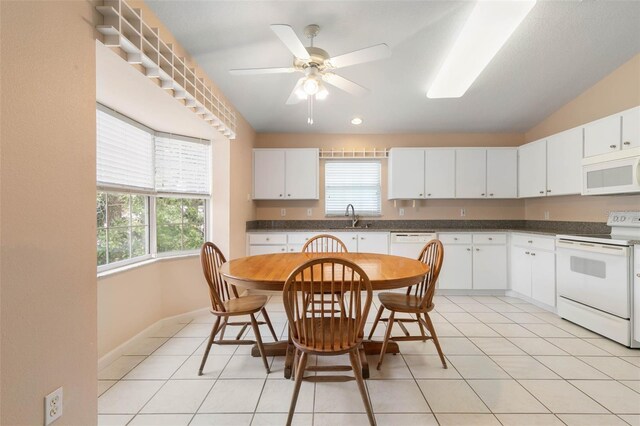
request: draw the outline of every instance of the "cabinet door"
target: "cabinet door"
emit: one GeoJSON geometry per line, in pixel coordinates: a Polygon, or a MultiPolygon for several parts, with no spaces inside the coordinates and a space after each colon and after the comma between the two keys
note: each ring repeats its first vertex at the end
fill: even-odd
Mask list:
{"type": "Polygon", "coordinates": [[[531,258],[529,249],[518,247],[513,247],[511,250],[511,289],[516,292],[525,296],[531,297],[531,258]]]}
{"type": "Polygon", "coordinates": [[[622,149],[627,149],[636,147],[640,147],[640,106],[627,110],[622,113],[622,149]]]}
{"type": "Polygon", "coordinates": [[[517,169],[517,163],[518,161],[516,148],[509,148],[505,149],[487,149],[487,198],[517,198],[517,184],[518,180],[517,169]]]}
{"type": "Polygon", "coordinates": [[[520,198],[529,197],[538,197],[546,195],[546,140],[539,140],[519,147],[518,152],[519,159],[518,164],[518,190],[520,198]]]}
{"type": "Polygon", "coordinates": [[[417,199],[424,198],[425,166],[425,158],[424,149],[416,148],[396,148],[390,150],[388,162],[388,199],[417,199]]]}
{"type": "Polygon", "coordinates": [[[389,233],[384,233],[371,232],[367,233],[362,233],[358,234],[358,245],[357,249],[359,253],[368,253],[389,254],[389,233]]]}
{"type": "Polygon", "coordinates": [[[288,246],[284,245],[250,245],[249,248],[249,255],[251,256],[265,254],[279,253],[286,252],[288,246]]]}
{"type": "Polygon", "coordinates": [[[480,245],[474,247],[473,254],[473,289],[507,289],[507,257],[506,246],[502,245],[480,245]]]}
{"type": "Polygon", "coordinates": [[[253,199],[284,199],[285,191],[285,155],[284,150],[276,150],[267,149],[263,150],[253,150],[253,199]]]}
{"type": "Polygon", "coordinates": [[[472,253],[470,245],[444,245],[444,259],[438,282],[440,289],[472,289],[472,253]]]}
{"type": "Polygon", "coordinates": [[[547,141],[547,195],[555,195],[580,194],[582,190],[582,178],[583,138],[582,128],[575,128],[549,137],[547,141]]]}
{"type": "Polygon", "coordinates": [[[590,123],[584,126],[584,156],[588,157],[619,150],[621,142],[621,117],[619,113],[603,118],[590,123]]]}
{"type": "Polygon", "coordinates": [[[456,198],[484,198],[486,195],[486,149],[458,149],[456,152],[456,198]]]}
{"type": "Polygon", "coordinates": [[[344,243],[346,247],[348,252],[354,253],[358,252],[358,234],[354,232],[322,232],[336,237],[340,239],[344,243]]]}
{"type": "Polygon", "coordinates": [[[455,149],[427,149],[425,159],[425,198],[455,198],[455,149]]]}
{"type": "Polygon", "coordinates": [[[555,272],[555,253],[551,252],[536,251],[532,251],[530,256],[531,260],[531,297],[536,300],[551,306],[555,307],[556,303],[555,272]]]}
{"type": "Polygon", "coordinates": [[[319,158],[318,149],[286,149],[285,154],[285,199],[319,199],[318,180],[319,158]]]}

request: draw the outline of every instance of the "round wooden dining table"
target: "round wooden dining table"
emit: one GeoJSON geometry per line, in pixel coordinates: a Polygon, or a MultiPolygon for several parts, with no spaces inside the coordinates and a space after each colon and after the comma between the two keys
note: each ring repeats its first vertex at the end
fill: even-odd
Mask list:
{"type": "MultiPolygon", "coordinates": [[[[306,261],[319,258],[334,257],[350,260],[362,268],[369,278],[374,291],[396,289],[411,286],[420,282],[429,270],[429,266],[418,260],[385,254],[359,253],[277,253],[245,257],[231,260],[223,264],[220,271],[228,283],[251,290],[282,291],[285,282],[292,271],[306,261]]],[[[289,378],[291,374],[291,367],[293,360],[293,349],[290,342],[284,341],[264,344],[267,356],[286,356],[285,365],[285,377],[289,378]]],[[[370,377],[366,354],[379,354],[382,346],[382,341],[364,340],[362,345],[361,356],[364,378],[370,377]]],[[[398,353],[399,349],[397,343],[390,341],[387,347],[386,353],[398,353]]],[[[260,356],[258,349],[254,347],[252,351],[252,356],[260,356]]]]}

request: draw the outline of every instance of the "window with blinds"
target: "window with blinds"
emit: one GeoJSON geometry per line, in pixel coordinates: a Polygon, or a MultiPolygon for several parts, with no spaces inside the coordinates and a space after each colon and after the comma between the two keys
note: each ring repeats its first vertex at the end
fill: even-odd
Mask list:
{"type": "Polygon", "coordinates": [[[96,112],[97,116],[97,180],[98,186],[119,189],[138,189],[149,191],[154,190],[154,137],[153,132],[130,120],[109,111],[103,107],[99,106],[96,112]]]}
{"type": "Polygon", "coordinates": [[[381,162],[365,161],[350,162],[342,161],[326,161],[325,166],[325,215],[344,215],[348,204],[353,204],[356,214],[364,216],[377,216],[381,214],[381,162]]]}
{"type": "Polygon", "coordinates": [[[194,194],[208,195],[210,191],[210,145],[206,141],[165,134],[157,134],[155,141],[155,170],[156,192],[163,193],[194,194]]]}

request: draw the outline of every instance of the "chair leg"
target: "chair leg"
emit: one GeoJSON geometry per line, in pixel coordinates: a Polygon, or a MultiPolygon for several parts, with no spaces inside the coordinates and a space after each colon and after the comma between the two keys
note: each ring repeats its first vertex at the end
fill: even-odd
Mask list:
{"type": "Polygon", "coordinates": [[[417,322],[419,326],[420,331],[423,338],[423,342],[426,342],[427,339],[425,334],[424,327],[421,320],[420,319],[420,313],[417,313],[417,322]]]}
{"type": "Polygon", "coordinates": [[[263,361],[267,373],[271,372],[270,371],[268,363],[262,341],[258,325],[254,314],[250,314],[251,323],[255,336],[257,345],[263,361]]]}
{"type": "Polygon", "coordinates": [[[216,334],[217,334],[219,325],[222,318],[218,316],[212,328],[211,332],[204,355],[202,359],[200,367],[198,373],[199,377],[203,375],[203,370],[207,359],[216,334]]]}
{"type": "Polygon", "coordinates": [[[225,319],[220,329],[220,340],[224,340],[224,335],[226,330],[228,319],[229,318],[225,319]]]}
{"type": "Polygon", "coordinates": [[[379,370],[383,361],[384,356],[390,337],[394,321],[395,312],[391,310],[391,313],[388,319],[387,329],[385,335],[381,350],[381,351],[377,368],[379,370]]]}
{"type": "Polygon", "coordinates": [[[437,350],[443,366],[443,368],[448,369],[447,364],[442,350],[437,336],[435,330],[434,326],[428,314],[429,313],[424,313],[425,318],[425,322],[430,333],[437,350]]]}
{"type": "Polygon", "coordinates": [[[278,341],[276,334],[269,317],[267,313],[266,308],[262,308],[262,310],[261,311],[267,325],[275,341],[278,341]]]}
{"type": "Polygon", "coordinates": [[[362,374],[362,369],[358,352],[357,348],[349,353],[351,364],[358,387],[368,416],[370,425],[374,426],[376,424],[369,399],[364,382],[362,374]]]}
{"type": "Polygon", "coordinates": [[[306,366],[308,354],[306,352],[302,352],[300,358],[299,364],[295,367],[296,373],[295,379],[295,383],[292,397],[289,411],[286,425],[289,426],[291,425],[296,406],[299,393],[306,366]]]}
{"type": "Polygon", "coordinates": [[[369,341],[371,339],[384,310],[384,306],[381,305],[379,309],[373,324],[372,328],[368,337],[369,341]]]}

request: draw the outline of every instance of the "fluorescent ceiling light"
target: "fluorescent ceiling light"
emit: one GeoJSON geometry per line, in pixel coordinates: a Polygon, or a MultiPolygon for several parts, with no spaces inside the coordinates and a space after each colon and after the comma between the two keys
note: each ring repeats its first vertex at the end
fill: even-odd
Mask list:
{"type": "Polygon", "coordinates": [[[536,4],[536,0],[479,0],[473,10],[427,94],[428,98],[455,98],[463,96],[468,89],[536,4]]]}

